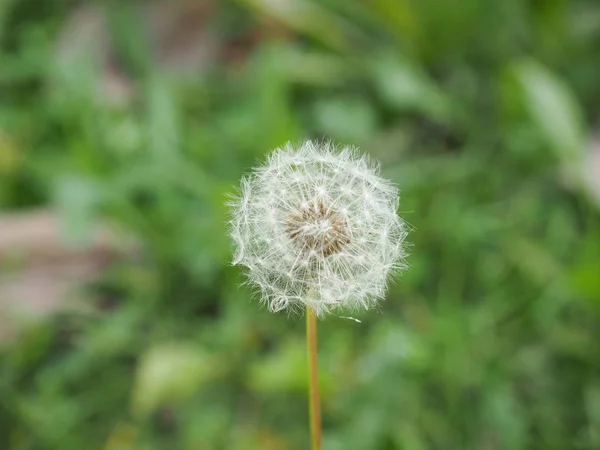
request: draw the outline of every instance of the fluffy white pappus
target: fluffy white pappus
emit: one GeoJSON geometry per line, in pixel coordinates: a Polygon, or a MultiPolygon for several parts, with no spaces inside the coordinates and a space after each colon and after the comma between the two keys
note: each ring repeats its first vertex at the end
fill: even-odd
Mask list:
{"type": "Polygon", "coordinates": [[[403,243],[407,233],[406,226],[397,213],[399,198],[397,187],[379,175],[379,165],[349,146],[338,150],[332,143],[317,143],[308,141],[296,149],[290,144],[275,150],[264,165],[242,179],[240,192],[230,204],[231,210],[230,232],[235,244],[234,263],[247,267],[248,282],[257,289],[271,311],[292,310],[308,306],[320,317],[339,307],[352,310],[371,308],[384,296],[390,274],[405,267],[403,243]]]}

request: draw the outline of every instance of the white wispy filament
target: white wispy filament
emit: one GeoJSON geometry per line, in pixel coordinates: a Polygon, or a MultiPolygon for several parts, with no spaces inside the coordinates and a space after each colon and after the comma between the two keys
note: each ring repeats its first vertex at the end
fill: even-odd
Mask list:
{"type": "Polygon", "coordinates": [[[240,194],[230,203],[232,215],[230,226],[236,249],[233,263],[248,267],[248,282],[258,289],[261,297],[272,312],[309,305],[320,316],[338,307],[353,309],[372,307],[384,295],[390,272],[404,267],[403,242],[407,232],[404,223],[397,215],[398,191],[392,183],[380,177],[378,165],[352,148],[337,149],[331,144],[306,142],[296,150],[289,144],[272,152],[266,164],[242,179],[240,194]]]}

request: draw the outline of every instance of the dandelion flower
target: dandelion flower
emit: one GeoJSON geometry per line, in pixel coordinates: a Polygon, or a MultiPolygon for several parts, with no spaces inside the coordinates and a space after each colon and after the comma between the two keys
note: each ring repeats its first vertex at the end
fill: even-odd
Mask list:
{"type": "Polygon", "coordinates": [[[397,214],[399,196],[397,188],[390,182],[380,177],[379,166],[353,148],[345,147],[339,150],[329,143],[322,144],[308,141],[296,149],[290,144],[275,150],[264,165],[242,179],[240,193],[230,204],[232,211],[231,232],[236,248],[233,263],[247,267],[249,284],[255,286],[271,311],[292,310],[308,306],[319,316],[340,307],[351,309],[370,308],[384,295],[389,274],[404,267],[403,241],[406,235],[406,226],[397,214]]]}

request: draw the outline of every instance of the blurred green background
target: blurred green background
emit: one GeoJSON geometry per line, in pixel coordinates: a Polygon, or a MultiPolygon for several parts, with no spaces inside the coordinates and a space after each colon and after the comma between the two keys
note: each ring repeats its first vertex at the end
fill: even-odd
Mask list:
{"type": "Polygon", "coordinates": [[[244,174],[278,144],[312,138],[357,145],[382,163],[383,173],[401,187],[401,215],[412,226],[409,268],[393,285],[378,309],[357,316],[361,324],[332,315],[318,324],[325,450],[600,449],[600,153],[596,129],[600,124],[600,4],[595,0],[330,0],[148,1],[0,0],[0,225],[36,210],[57,219],[60,251],[36,263],[37,244],[15,250],[0,237],[0,389],[0,450],[308,449],[307,388],[303,318],[268,313],[244,286],[240,270],[231,267],[225,202],[244,174]],[[102,268],[62,280],[62,258],[102,258],[102,268]],[[111,251],[88,255],[99,223],[111,229],[111,251]],[[52,314],[30,313],[52,296],[52,314]],[[75,289],[53,289],[53,283],[76,284],[75,289]],[[28,289],[42,278],[43,283],[35,296],[28,289]],[[29,315],[18,307],[29,303],[29,315]]]}

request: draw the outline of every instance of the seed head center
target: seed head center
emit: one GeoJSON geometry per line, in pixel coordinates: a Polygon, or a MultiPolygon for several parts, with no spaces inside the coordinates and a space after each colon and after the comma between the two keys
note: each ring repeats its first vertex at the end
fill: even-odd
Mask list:
{"type": "Polygon", "coordinates": [[[326,257],[341,251],[344,246],[350,242],[349,230],[346,220],[337,212],[331,208],[321,200],[302,205],[295,211],[291,214],[286,222],[286,231],[291,239],[296,243],[301,252],[314,252],[318,255],[326,257]]]}

